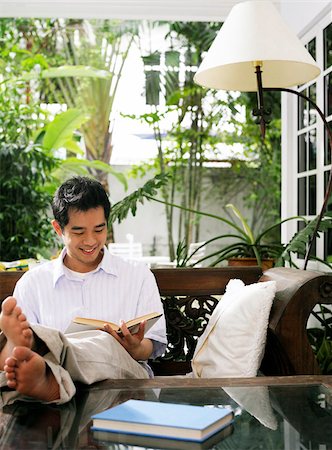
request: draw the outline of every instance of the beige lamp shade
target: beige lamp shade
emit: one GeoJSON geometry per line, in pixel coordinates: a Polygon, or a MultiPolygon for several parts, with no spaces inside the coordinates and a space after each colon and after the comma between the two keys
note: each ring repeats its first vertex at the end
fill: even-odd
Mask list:
{"type": "Polygon", "coordinates": [[[257,84],[255,66],[260,65],[262,72],[262,83],[264,88],[281,87],[289,87],[306,82],[317,77],[321,71],[315,61],[295,34],[287,25],[273,4],[268,1],[258,0],[239,3],[234,6],[202,62],[194,78],[195,82],[205,87],[217,89],[245,91],[257,91],[257,84]]]}

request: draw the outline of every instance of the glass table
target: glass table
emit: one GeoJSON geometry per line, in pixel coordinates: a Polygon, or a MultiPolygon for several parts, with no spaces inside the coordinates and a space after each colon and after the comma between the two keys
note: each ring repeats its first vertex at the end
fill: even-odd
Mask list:
{"type": "Polygon", "coordinates": [[[37,403],[18,402],[3,408],[0,417],[0,450],[43,449],[109,449],[119,450],[148,448],[153,449],[184,449],[252,450],[256,449],[273,450],[326,450],[332,448],[332,377],[298,376],[300,377],[260,377],[244,379],[225,379],[195,380],[187,378],[170,377],[162,379],[146,380],[123,380],[107,381],[88,387],[81,387],[70,403],[60,406],[44,405],[37,403]],[[235,414],[234,424],[202,444],[197,444],[159,439],[150,440],[144,437],[134,440],[122,435],[105,433],[99,436],[91,430],[91,415],[132,398],[143,400],[199,405],[209,407],[231,406],[235,414]]]}

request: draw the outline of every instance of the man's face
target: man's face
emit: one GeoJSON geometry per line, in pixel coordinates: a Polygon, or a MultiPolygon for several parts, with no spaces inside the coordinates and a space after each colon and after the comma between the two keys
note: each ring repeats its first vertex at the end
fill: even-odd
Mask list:
{"type": "Polygon", "coordinates": [[[81,211],[70,208],[68,213],[69,217],[69,221],[62,231],[60,226],[56,220],[53,220],[52,224],[58,235],[62,238],[67,250],[67,254],[65,258],[64,263],[69,269],[83,273],[94,270],[100,262],[103,256],[102,250],[106,242],[107,234],[107,224],[103,209],[100,205],[99,207],[90,209],[86,211],[81,211]]]}

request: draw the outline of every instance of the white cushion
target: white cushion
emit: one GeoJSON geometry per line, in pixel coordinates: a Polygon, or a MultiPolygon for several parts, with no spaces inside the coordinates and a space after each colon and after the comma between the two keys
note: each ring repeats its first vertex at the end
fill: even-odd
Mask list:
{"type": "Polygon", "coordinates": [[[202,378],[227,377],[249,377],[256,376],[264,353],[269,315],[276,290],[276,281],[262,282],[246,285],[240,280],[229,280],[225,294],[213,312],[205,330],[198,340],[192,363],[193,376],[202,378]]]}
{"type": "Polygon", "coordinates": [[[223,387],[222,389],[239,405],[266,427],[274,430],[278,430],[278,422],[271,405],[269,393],[267,386],[248,386],[246,387],[223,387]]]}

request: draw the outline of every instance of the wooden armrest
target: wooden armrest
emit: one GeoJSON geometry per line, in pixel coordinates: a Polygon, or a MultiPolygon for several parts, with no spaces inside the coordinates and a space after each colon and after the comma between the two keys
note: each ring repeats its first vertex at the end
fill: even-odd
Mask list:
{"type": "Polygon", "coordinates": [[[332,304],[332,273],[326,273],[287,268],[283,267],[268,269],[259,281],[275,280],[277,284],[277,291],[270,315],[265,355],[263,360],[261,370],[267,375],[283,375],[320,374],[320,370],[308,338],[306,329],[309,316],[314,307],[318,304],[332,304]]]}

